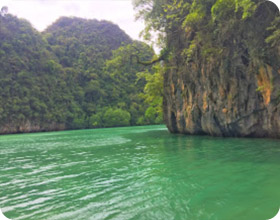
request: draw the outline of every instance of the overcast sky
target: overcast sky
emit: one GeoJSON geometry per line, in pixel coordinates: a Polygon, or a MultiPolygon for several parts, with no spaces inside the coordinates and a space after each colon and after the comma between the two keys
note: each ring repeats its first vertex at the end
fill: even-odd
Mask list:
{"type": "MultiPolygon", "coordinates": [[[[24,18],[30,21],[34,27],[40,31],[44,30],[49,25],[61,16],[75,16],[85,18],[95,18],[99,20],[103,19],[111,21],[116,24],[129,35],[134,39],[139,39],[139,33],[144,27],[143,21],[139,21],[135,22],[134,16],[134,12],[131,0],[0,0],[0,8],[3,6],[8,6],[10,13],[16,15],[21,18],[24,18]]],[[[280,0],[273,0],[273,2],[279,6],[280,0]]]]}
{"type": "Polygon", "coordinates": [[[130,36],[134,39],[139,39],[139,35],[140,31],[144,28],[144,23],[140,21],[135,22],[133,8],[131,0],[0,0],[0,8],[3,6],[8,6],[10,14],[16,15],[21,18],[24,18],[31,22],[32,24],[37,30],[41,31],[43,30],[61,16],[75,16],[85,18],[95,18],[99,20],[103,19],[111,21],[116,24],[130,36]]]}

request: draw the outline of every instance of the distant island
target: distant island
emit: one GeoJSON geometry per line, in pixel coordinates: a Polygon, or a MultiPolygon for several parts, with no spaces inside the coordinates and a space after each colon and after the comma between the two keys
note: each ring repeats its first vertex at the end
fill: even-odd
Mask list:
{"type": "Polygon", "coordinates": [[[147,76],[151,78],[153,70],[130,60],[130,54],[139,54],[140,59],[149,60],[155,55],[153,49],[146,44],[138,41],[134,41],[116,25],[107,21],[90,20],[73,17],[62,17],[41,33],[35,30],[28,21],[16,17],[10,14],[1,14],[0,19],[0,81],[1,85],[0,94],[0,133],[13,133],[75,129],[156,124],[162,123],[162,100],[154,104],[149,104],[151,97],[145,93],[145,86],[149,84],[147,76]]]}

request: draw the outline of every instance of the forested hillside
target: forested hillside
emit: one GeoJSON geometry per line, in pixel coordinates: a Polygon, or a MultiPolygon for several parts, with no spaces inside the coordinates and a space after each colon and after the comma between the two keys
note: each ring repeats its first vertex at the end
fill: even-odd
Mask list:
{"type": "Polygon", "coordinates": [[[280,20],[279,9],[272,2],[260,0],[176,0],[172,1],[166,0],[134,0],[134,5],[139,17],[145,20],[146,26],[143,36],[149,39],[152,33],[158,33],[158,42],[164,49],[162,59],[164,63],[164,93],[163,103],[165,121],[170,131],[175,133],[196,134],[207,134],[221,136],[280,137],[280,20]]]}
{"type": "Polygon", "coordinates": [[[157,112],[146,111],[149,106],[145,102],[144,88],[146,83],[145,77],[138,78],[137,73],[144,71],[145,67],[131,60],[129,54],[136,53],[144,60],[152,59],[154,52],[150,47],[143,43],[134,41],[116,25],[106,21],[89,20],[78,18],[71,18],[63,17],[59,19],[42,33],[35,30],[28,21],[13,16],[9,14],[1,14],[0,20],[0,133],[10,133],[55,130],[85,128],[122,126],[159,123],[161,119],[157,112]]]}

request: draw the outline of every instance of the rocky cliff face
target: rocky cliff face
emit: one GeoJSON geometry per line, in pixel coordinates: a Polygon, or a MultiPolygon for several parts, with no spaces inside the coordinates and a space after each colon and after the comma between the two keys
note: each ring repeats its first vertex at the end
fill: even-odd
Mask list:
{"type": "Polygon", "coordinates": [[[268,47],[265,41],[267,34],[267,25],[271,22],[273,18],[268,16],[264,9],[261,15],[256,14],[254,18],[250,22],[254,22],[255,25],[248,24],[243,30],[237,29],[238,31],[227,38],[223,44],[224,48],[221,54],[208,57],[207,59],[203,58],[201,50],[198,48],[195,55],[191,59],[187,59],[184,55],[184,49],[188,48],[194,34],[181,29],[176,38],[173,36],[169,38],[169,48],[174,48],[172,56],[168,61],[165,75],[164,88],[164,115],[167,126],[170,131],[174,133],[195,134],[207,134],[215,136],[254,137],[265,137],[280,138],[280,68],[279,63],[280,51],[277,46],[272,47],[268,47]],[[264,55],[255,51],[265,51],[264,55]]]}

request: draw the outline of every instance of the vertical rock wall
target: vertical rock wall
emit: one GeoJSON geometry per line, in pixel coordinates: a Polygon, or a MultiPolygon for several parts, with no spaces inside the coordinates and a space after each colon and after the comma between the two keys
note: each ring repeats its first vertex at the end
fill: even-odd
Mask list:
{"type": "MultiPolygon", "coordinates": [[[[167,66],[164,78],[164,118],[168,128],[172,133],[197,134],[204,134],[216,136],[251,137],[265,137],[280,138],[280,77],[279,48],[273,48],[270,50],[271,54],[263,59],[248,55],[253,53],[245,51],[250,58],[245,58],[244,53],[239,53],[244,50],[239,42],[234,42],[224,50],[223,56],[219,57],[213,57],[207,60],[200,58],[189,60],[182,56],[184,48],[187,48],[190,40],[185,31],[181,29],[181,33],[175,38],[169,39],[169,47],[174,48],[172,58],[167,62],[167,66]]],[[[267,27],[261,27],[255,32],[257,38],[259,33],[266,31],[267,27]]],[[[262,47],[262,45],[257,44],[251,48],[262,47]]],[[[247,38],[248,44],[251,39],[247,38]]],[[[261,39],[258,41],[263,41],[266,39],[261,39]]]]}

